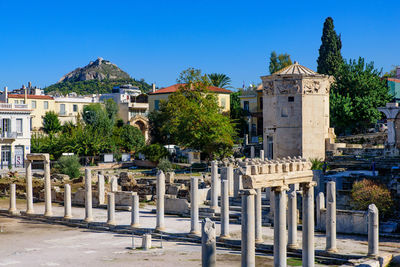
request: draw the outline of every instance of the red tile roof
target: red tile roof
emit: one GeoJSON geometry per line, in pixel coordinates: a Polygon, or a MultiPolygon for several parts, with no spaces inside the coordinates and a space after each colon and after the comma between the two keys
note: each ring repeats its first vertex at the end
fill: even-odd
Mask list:
{"type": "Polygon", "coordinates": [[[390,81],[391,81],[395,82],[400,83],[400,79],[394,78],[386,78],[390,81]]]}
{"type": "MultiPolygon", "coordinates": [[[[53,100],[54,98],[50,96],[46,95],[32,95],[28,94],[27,97],[29,99],[44,99],[53,100]]],[[[8,94],[8,98],[19,98],[24,99],[25,97],[25,95],[23,94],[8,94]]]]}
{"type": "MultiPolygon", "coordinates": [[[[154,92],[147,93],[151,95],[158,94],[165,94],[172,93],[178,91],[179,88],[185,85],[186,84],[176,84],[171,86],[157,90],[154,92]]],[[[213,86],[209,86],[208,89],[209,91],[217,93],[221,93],[228,94],[232,93],[232,91],[226,89],[220,88],[213,86]]]]}

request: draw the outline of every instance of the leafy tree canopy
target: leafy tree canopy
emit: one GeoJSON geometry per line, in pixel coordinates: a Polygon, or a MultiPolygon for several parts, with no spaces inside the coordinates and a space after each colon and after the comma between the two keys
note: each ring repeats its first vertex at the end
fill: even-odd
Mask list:
{"type": "Polygon", "coordinates": [[[84,107],[82,115],[85,123],[94,130],[100,131],[101,133],[106,135],[110,135],[114,123],[110,118],[111,113],[108,113],[106,109],[99,103],[93,103],[95,104],[91,104],[84,107]]]}
{"type": "Polygon", "coordinates": [[[62,127],[57,114],[53,111],[48,111],[43,118],[43,131],[48,134],[54,134],[60,131],[62,127]]]}
{"type": "Polygon", "coordinates": [[[232,88],[231,83],[231,78],[224,74],[220,73],[210,73],[212,74],[208,74],[208,76],[212,85],[216,87],[223,88],[225,89],[232,88]]]}
{"type": "MultiPolygon", "coordinates": [[[[170,95],[167,102],[161,102],[161,109],[149,117],[152,121],[154,119],[163,120],[156,123],[160,128],[156,129],[165,141],[166,137],[170,142],[174,142],[181,146],[198,150],[207,153],[209,157],[216,156],[220,156],[229,154],[233,145],[233,139],[236,135],[232,124],[229,117],[222,114],[215,94],[208,93],[207,88],[210,84],[210,82],[207,75],[202,75],[200,70],[191,68],[182,72],[178,78],[178,82],[184,84],[178,91],[170,95]]],[[[154,120],[152,123],[154,127],[154,120]]]]}
{"type": "Polygon", "coordinates": [[[341,50],[342,46],[340,35],[337,35],[334,29],[333,19],[331,17],[327,17],[324,23],[323,29],[323,33],[321,39],[322,43],[319,50],[319,56],[317,60],[318,65],[317,72],[321,74],[334,75],[340,66],[343,61],[341,54],[341,50]]]}
{"type": "Polygon", "coordinates": [[[332,84],[330,98],[330,113],[331,125],[334,126],[338,133],[342,133],[347,129],[357,132],[361,132],[379,119],[381,115],[377,108],[383,106],[392,99],[384,80],[381,79],[381,71],[374,68],[374,62],[366,63],[364,59],[360,57],[358,60],[353,60],[345,61],[341,64],[336,73],[336,81],[332,84]]]}
{"type": "Polygon", "coordinates": [[[289,54],[286,53],[277,55],[278,54],[274,51],[273,51],[270,56],[269,68],[270,74],[272,74],[288,66],[293,64],[289,54]]]}

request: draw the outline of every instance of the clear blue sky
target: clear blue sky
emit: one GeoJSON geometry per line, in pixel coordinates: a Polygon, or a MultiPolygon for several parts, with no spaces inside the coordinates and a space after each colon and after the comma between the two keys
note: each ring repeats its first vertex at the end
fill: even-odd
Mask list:
{"type": "Polygon", "coordinates": [[[326,17],[331,16],[334,20],[336,31],[342,35],[342,54],[347,59],[362,56],[368,61],[375,61],[375,66],[387,71],[400,62],[400,1],[233,1],[117,1],[53,1],[22,1],[0,0],[0,87],[18,88],[29,81],[42,87],[53,84],[66,73],[99,57],[112,61],[136,79],[144,78],[149,83],[155,82],[159,87],[173,84],[181,71],[189,67],[199,68],[208,73],[215,72],[224,73],[231,77],[235,87],[241,87],[243,82],[260,82],[259,76],[268,74],[268,58],[271,51],[289,53],[293,59],[315,71],[323,23],[326,17]]]}

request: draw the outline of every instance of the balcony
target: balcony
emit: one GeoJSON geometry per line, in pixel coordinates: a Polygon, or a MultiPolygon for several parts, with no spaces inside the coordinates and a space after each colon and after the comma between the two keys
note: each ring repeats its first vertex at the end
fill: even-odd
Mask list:
{"type": "Polygon", "coordinates": [[[23,133],[21,132],[3,132],[1,133],[0,134],[0,138],[2,141],[9,140],[11,141],[14,140],[19,137],[23,137],[23,133]]]}
{"type": "Polygon", "coordinates": [[[28,110],[28,105],[26,104],[22,104],[6,103],[0,103],[0,110],[5,109],[9,110],[10,109],[24,109],[28,110]]]}
{"type": "Polygon", "coordinates": [[[129,108],[132,109],[147,109],[149,108],[149,104],[147,103],[140,103],[136,102],[133,102],[129,103],[129,108]]]}

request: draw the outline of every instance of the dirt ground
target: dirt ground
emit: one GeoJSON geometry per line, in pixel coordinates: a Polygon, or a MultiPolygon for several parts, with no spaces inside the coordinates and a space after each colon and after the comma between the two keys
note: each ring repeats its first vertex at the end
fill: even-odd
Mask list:
{"type": "MultiPolygon", "coordinates": [[[[159,240],[153,240],[152,245],[153,249],[146,251],[138,249],[132,250],[132,236],[112,233],[107,233],[44,223],[3,217],[0,216],[0,266],[143,266],[201,266],[201,246],[197,244],[163,241],[163,249],[159,240]]],[[[240,266],[240,251],[218,249],[217,260],[219,266],[240,266]]],[[[257,266],[272,266],[272,258],[268,256],[257,256],[257,266]]],[[[135,235],[134,242],[136,247],[141,246],[141,239],[135,235]]]]}

